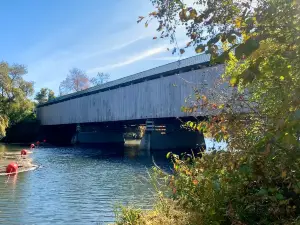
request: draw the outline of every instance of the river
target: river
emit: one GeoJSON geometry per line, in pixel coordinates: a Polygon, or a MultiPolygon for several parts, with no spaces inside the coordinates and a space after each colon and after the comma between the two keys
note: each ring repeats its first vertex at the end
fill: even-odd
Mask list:
{"type": "MultiPolygon", "coordinates": [[[[0,176],[0,224],[10,225],[55,224],[96,224],[94,225],[106,224],[114,221],[114,207],[118,204],[133,204],[138,207],[145,209],[151,208],[153,200],[153,192],[149,183],[147,170],[153,166],[152,159],[149,155],[144,152],[139,152],[136,147],[126,147],[124,151],[111,149],[102,150],[87,148],[65,147],[40,147],[34,150],[31,156],[36,164],[40,166],[35,170],[21,173],[14,176],[0,176]]],[[[160,157],[156,156],[155,160],[157,164],[165,169],[169,169],[169,164],[164,155],[160,157]]],[[[0,151],[20,151],[23,147],[14,145],[0,145],[0,151]]]]}

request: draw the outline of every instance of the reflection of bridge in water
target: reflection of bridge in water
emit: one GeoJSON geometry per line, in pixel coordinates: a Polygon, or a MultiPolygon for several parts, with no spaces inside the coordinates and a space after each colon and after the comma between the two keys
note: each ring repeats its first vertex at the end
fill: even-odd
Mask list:
{"type": "MultiPolygon", "coordinates": [[[[72,138],[81,143],[124,143],[123,134],[125,127],[140,125],[145,125],[147,120],[147,132],[142,141],[145,146],[145,141],[149,147],[154,149],[177,148],[193,147],[196,143],[203,144],[203,135],[201,134],[187,131],[180,128],[180,122],[176,118],[188,119],[190,115],[181,111],[181,107],[186,104],[185,101],[188,96],[193,96],[193,89],[205,84],[208,88],[213,86],[215,79],[220,76],[223,70],[221,65],[209,67],[209,55],[199,55],[196,56],[148,70],[75,93],[59,97],[49,102],[38,106],[37,111],[38,118],[41,122],[44,131],[47,136],[47,140],[54,142],[70,142],[72,138]]],[[[206,116],[205,112],[202,116],[206,116]]]]}

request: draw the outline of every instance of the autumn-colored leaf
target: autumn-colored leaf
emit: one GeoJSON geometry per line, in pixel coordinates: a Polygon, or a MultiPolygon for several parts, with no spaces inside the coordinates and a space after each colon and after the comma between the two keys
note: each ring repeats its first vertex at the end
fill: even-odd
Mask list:
{"type": "Polygon", "coordinates": [[[176,190],[177,192],[176,188],[173,188],[172,192],[174,193],[172,194],[176,194],[176,190]]]}
{"type": "Polygon", "coordinates": [[[198,180],[193,180],[193,184],[196,185],[199,183],[198,180]]]}
{"type": "Polygon", "coordinates": [[[187,43],[186,48],[190,47],[190,46],[192,42],[193,41],[191,41],[187,43]]]}
{"type": "Polygon", "coordinates": [[[192,33],[191,35],[191,39],[194,40],[197,38],[197,34],[196,33],[192,33]]]}
{"type": "Polygon", "coordinates": [[[240,28],[241,26],[241,20],[242,20],[239,16],[237,19],[236,17],[235,24],[236,28],[240,28]]]}
{"type": "Polygon", "coordinates": [[[158,38],[157,37],[153,37],[154,40],[158,38]]]}
{"type": "Polygon", "coordinates": [[[197,16],[197,11],[194,9],[190,10],[189,20],[190,19],[195,19],[197,16]]]}
{"type": "Polygon", "coordinates": [[[158,13],[155,11],[154,11],[150,13],[149,16],[156,16],[158,13]]]}
{"type": "Polygon", "coordinates": [[[287,171],[282,171],[281,176],[282,178],[286,178],[287,174],[287,171]]]}
{"type": "Polygon", "coordinates": [[[186,12],[187,14],[187,9],[185,9],[183,8],[179,13],[179,17],[181,21],[187,21],[188,17],[187,19],[187,15],[186,12]]]}

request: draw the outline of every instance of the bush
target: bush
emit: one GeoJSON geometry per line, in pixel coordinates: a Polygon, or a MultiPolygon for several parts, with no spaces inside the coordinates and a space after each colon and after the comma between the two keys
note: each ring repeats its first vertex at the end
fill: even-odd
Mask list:
{"type": "Polygon", "coordinates": [[[131,207],[127,207],[119,206],[116,210],[116,218],[117,222],[115,223],[118,225],[124,224],[137,225],[139,220],[141,216],[141,210],[132,208],[131,207]]]}
{"type": "Polygon", "coordinates": [[[205,154],[202,158],[198,157],[193,159],[192,162],[180,160],[178,156],[173,155],[174,175],[166,174],[154,167],[152,173],[156,180],[164,181],[163,187],[159,190],[164,190],[161,195],[152,211],[147,212],[135,211],[131,208],[130,209],[122,208],[117,220],[117,224],[197,224],[201,225],[212,224],[298,224],[300,213],[300,151],[291,151],[287,152],[277,149],[273,153],[251,152],[245,154],[245,152],[212,152],[205,154]]]}
{"type": "MultiPolygon", "coordinates": [[[[227,151],[209,152],[188,161],[182,160],[176,155],[170,154],[174,167],[174,174],[169,175],[156,168],[153,173],[158,181],[166,181],[158,190],[162,194],[157,203],[169,202],[174,214],[168,214],[168,210],[157,210],[158,215],[171,219],[176,216],[180,217],[181,224],[215,224],[221,225],[238,224],[300,224],[300,83],[300,37],[300,1],[286,0],[258,0],[254,5],[252,0],[238,1],[226,1],[222,0],[210,1],[194,0],[194,6],[189,7],[180,1],[175,1],[153,0],[157,10],[149,15],[150,19],[156,18],[160,23],[158,31],[169,34],[174,39],[176,26],[182,24],[187,30],[187,35],[191,40],[186,47],[194,46],[197,52],[207,50],[211,55],[211,63],[222,62],[225,66],[225,72],[220,81],[216,81],[210,90],[194,88],[195,94],[189,105],[183,107],[184,112],[191,112],[195,118],[208,110],[210,115],[205,121],[191,121],[183,125],[189,129],[208,134],[217,141],[227,141],[227,151]],[[205,3],[205,7],[195,7],[205,3]],[[224,91],[222,85],[228,87],[224,91]]],[[[142,213],[136,224],[155,224],[148,221],[144,223],[142,219],[148,217],[142,213]]],[[[183,48],[179,53],[184,54],[183,48]]],[[[140,17],[140,22],[145,17],[140,17]]]]}

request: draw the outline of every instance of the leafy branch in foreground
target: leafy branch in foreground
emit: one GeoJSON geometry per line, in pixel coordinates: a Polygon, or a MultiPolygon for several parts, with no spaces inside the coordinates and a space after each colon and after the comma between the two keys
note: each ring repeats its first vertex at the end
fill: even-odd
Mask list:
{"type": "MultiPolygon", "coordinates": [[[[159,21],[158,31],[162,38],[170,38],[174,41],[178,26],[184,27],[190,40],[185,47],[194,47],[197,53],[206,51],[211,54],[211,64],[224,63],[224,73],[219,86],[230,86],[227,97],[215,94],[215,90],[208,91],[196,87],[194,96],[182,110],[190,113],[196,117],[206,110],[211,113],[206,120],[197,122],[191,121],[183,125],[190,129],[210,134],[214,139],[227,141],[229,147],[224,151],[210,152],[196,156],[190,161],[183,160],[178,156],[172,155],[174,174],[167,175],[158,170],[154,171],[158,178],[166,181],[163,201],[168,201],[170,208],[140,213],[140,218],[131,224],[158,224],[159,218],[164,218],[164,224],[286,224],[299,224],[300,212],[300,97],[300,6],[298,1],[290,0],[195,0],[193,5],[185,5],[183,1],[151,0],[157,10],[149,14],[148,24],[152,19],[159,21]],[[175,214],[179,210],[183,214],[175,214]]],[[[146,19],[141,17],[139,21],[146,19]]]]}

